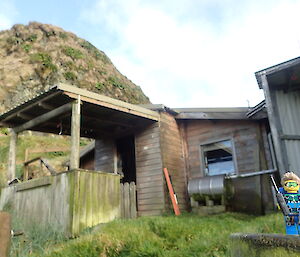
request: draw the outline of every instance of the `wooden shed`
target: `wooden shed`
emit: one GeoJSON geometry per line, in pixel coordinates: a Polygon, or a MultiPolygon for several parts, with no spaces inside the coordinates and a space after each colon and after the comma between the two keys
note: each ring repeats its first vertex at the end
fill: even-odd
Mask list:
{"type": "MultiPolygon", "coordinates": [[[[20,131],[29,130],[71,136],[71,150],[69,169],[77,174],[85,173],[90,175],[81,175],[90,182],[80,183],[86,188],[92,183],[94,189],[98,186],[93,180],[108,173],[114,174],[108,180],[115,180],[118,173],[123,175],[121,183],[134,182],[136,186],[136,206],[139,216],[160,215],[171,210],[171,206],[163,173],[163,168],[168,168],[181,210],[190,210],[190,198],[188,194],[188,181],[195,178],[210,177],[221,174],[231,177],[235,190],[231,205],[232,210],[260,213],[273,207],[273,201],[268,179],[266,174],[274,172],[269,144],[269,128],[264,104],[260,104],[254,108],[195,108],[171,109],[161,105],[153,105],[137,106],[68,85],[60,84],[23,103],[18,105],[0,116],[0,125],[12,128],[9,157],[9,179],[14,178],[17,135],[20,131]],[[79,137],[93,138],[94,142],[83,151],[79,151],[79,137]],[[225,154],[217,150],[221,144],[223,149],[227,149],[225,154]],[[249,197],[257,200],[251,202],[249,197]]],[[[87,212],[94,217],[93,212],[86,211],[82,212],[80,229],[105,220],[100,218],[101,200],[96,200],[99,211],[93,219],[87,218],[87,212]]],[[[120,217],[113,204],[110,211],[116,215],[108,215],[105,221],[120,217]]],[[[23,187],[22,183],[10,191],[14,193],[24,191],[16,188],[23,187]]],[[[112,194],[119,195],[121,187],[115,186],[112,194]]],[[[86,204],[86,210],[94,210],[90,206],[86,204]]],[[[116,201],[122,201],[122,197],[115,197],[116,201]]],[[[67,195],[67,199],[76,199],[72,196],[67,195]]],[[[77,192],[72,187],[69,192],[77,192]]],[[[0,202],[3,206],[3,193],[0,202]]],[[[35,188],[23,186],[28,190],[35,188]]],[[[15,202],[21,209],[22,204],[15,202]]],[[[73,230],[78,232],[76,225],[73,230]]]]}

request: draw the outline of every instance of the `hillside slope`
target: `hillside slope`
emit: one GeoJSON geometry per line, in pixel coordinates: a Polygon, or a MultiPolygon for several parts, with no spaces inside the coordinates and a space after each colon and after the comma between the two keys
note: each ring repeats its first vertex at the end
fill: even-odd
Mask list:
{"type": "Polygon", "coordinates": [[[87,41],[78,37],[72,33],[64,31],[63,29],[50,25],[32,22],[27,25],[14,25],[10,30],[0,31],[0,113],[12,104],[27,99],[40,92],[59,82],[67,83],[98,93],[128,102],[136,104],[143,103],[149,103],[149,99],[144,94],[141,89],[120,73],[114,66],[105,53],[99,50],[87,41]]]}

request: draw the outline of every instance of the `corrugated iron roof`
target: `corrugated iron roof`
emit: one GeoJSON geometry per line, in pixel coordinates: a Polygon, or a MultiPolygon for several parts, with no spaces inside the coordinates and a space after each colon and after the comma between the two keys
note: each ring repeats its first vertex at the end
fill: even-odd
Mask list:
{"type": "Polygon", "coordinates": [[[61,134],[68,135],[71,133],[70,119],[71,121],[71,112],[69,105],[80,96],[82,113],[81,124],[82,136],[94,138],[100,136],[105,136],[118,137],[130,133],[139,126],[144,126],[159,120],[159,114],[154,111],[105,96],[101,95],[79,88],[63,84],[59,84],[50,88],[27,100],[18,104],[7,111],[0,116],[0,122],[3,126],[13,128],[18,132],[27,129],[37,131],[57,134],[61,130],[61,134]],[[66,106],[69,108],[62,108],[66,106]]]}
{"type": "Polygon", "coordinates": [[[16,105],[12,106],[0,114],[0,121],[8,116],[12,113],[18,111],[31,104],[40,100],[41,99],[57,90],[57,85],[55,85],[46,90],[43,91],[23,101],[17,103],[16,105]]]}

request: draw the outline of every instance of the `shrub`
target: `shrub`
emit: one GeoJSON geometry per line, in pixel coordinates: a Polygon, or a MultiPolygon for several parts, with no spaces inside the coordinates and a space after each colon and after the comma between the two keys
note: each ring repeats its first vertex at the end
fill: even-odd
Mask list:
{"type": "Polygon", "coordinates": [[[68,80],[72,81],[76,80],[76,75],[72,72],[66,72],[63,74],[66,80],[68,80]]]}
{"type": "Polygon", "coordinates": [[[67,39],[68,37],[67,33],[61,32],[59,32],[59,37],[63,39],[67,39]]]}
{"type": "Polygon", "coordinates": [[[27,41],[35,42],[37,39],[37,35],[35,34],[31,34],[30,36],[26,38],[26,42],[27,41]]]}
{"type": "Polygon", "coordinates": [[[80,43],[81,47],[82,47],[88,50],[89,51],[93,51],[97,50],[98,52],[98,49],[93,45],[89,42],[84,40],[85,41],[83,41],[80,43]]]}
{"type": "Polygon", "coordinates": [[[23,48],[26,53],[27,51],[27,53],[31,50],[32,46],[28,44],[23,44],[21,47],[23,48]]]}
{"type": "Polygon", "coordinates": [[[94,55],[97,60],[101,60],[102,62],[106,64],[110,63],[110,61],[108,57],[103,53],[97,49],[94,51],[94,55]]]}
{"type": "Polygon", "coordinates": [[[123,89],[125,88],[121,81],[116,77],[109,76],[111,77],[108,78],[108,82],[110,83],[115,87],[120,88],[118,89],[123,89]]]}
{"type": "Polygon", "coordinates": [[[53,71],[53,72],[57,71],[57,67],[56,65],[52,63],[52,59],[50,55],[48,53],[40,52],[41,53],[36,53],[31,55],[31,60],[32,62],[36,62],[40,63],[45,67],[53,71]]]}
{"type": "Polygon", "coordinates": [[[74,60],[79,59],[83,57],[83,53],[80,50],[72,48],[72,47],[67,46],[65,47],[64,47],[63,51],[65,54],[66,55],[70,57],[74,60]]]}
{"type": "Polygon", "coordinates": [[[6,40],[9,45],[17,45],[22,43],[23,41],[23,40],[17,37],[8,37],[10,38],[6,38],[8,39],[6,40]]]}
{"type": "Polygon", "coordinates": [[[104,84],[100,82],[97,82],[95,86],[96,89],[101,90],[104,88],[104,84]]]}

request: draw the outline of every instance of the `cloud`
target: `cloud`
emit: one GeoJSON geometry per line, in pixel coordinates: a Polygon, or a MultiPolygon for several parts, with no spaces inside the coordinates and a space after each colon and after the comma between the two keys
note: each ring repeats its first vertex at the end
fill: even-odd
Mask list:
{"type": "Polygon", "coordinates": [[[9,29],[13,24],[14,20],[13,20],[15,16],[17,13],[16,9],[12,0],[1,0],[0,3],[0,31],[2,30],[9,29]]]}
{"type": "Polygon", "coordinates": [[[215,0],[195,1],[151,1],[129,0],[105,1],[101,0],[83,12],[81,17],[92,24],[97,24],[114,36],[118,43],[105,50],[120,71],[141,87],[154,103],[162,103],[172,107],[213,106],[246,106],[249,99],[251,105],[257,104],[264,97],[259,90],[253,73],[258,70],[278,63],[297,56],[300,48],[300,36],[297,26],[300,22],[300,16],[296,14],[300,7],[299,1],[267,1],[263,2],[253,1],[215,0]]]}

